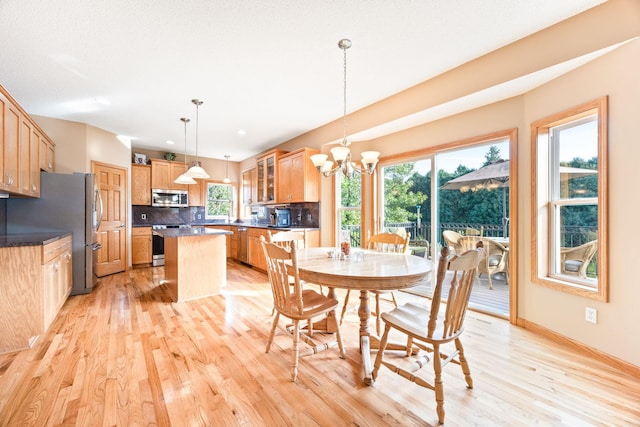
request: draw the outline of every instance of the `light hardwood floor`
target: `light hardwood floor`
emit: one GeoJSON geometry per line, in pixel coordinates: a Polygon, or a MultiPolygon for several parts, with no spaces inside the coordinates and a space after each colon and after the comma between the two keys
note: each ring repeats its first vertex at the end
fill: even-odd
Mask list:
{"type": "MultiPolygon", "coordinates": [[[[357,343],[358,325],[356,312],[347,314],[343,328],[347,358],[341,361],[333,349],[301,360],[297,384],[289,381],[289,347],[292,340],[281,331],[268,355],[264,351],[270,325],[272,303],[266,275],[230,261],[227,284],[222,295],[181,303],[171,303],[161,282],[162,268],[137,269],[103,278],[92,294],[70,298],[46,334],[31,349],[0,357],[0,425],[159,426],[241,426],[436,425],[434,394],[383,369],[373,388],[362,385],[357,343]]],[[[500,319],[469,311],[463,340],[475,387],[468,391],[458,366],[448,365],[444,372],[446,425],[621,426],[640,425],[640,380],[568,348],[500,319]]],[[[401,298],[417,298],[404,293],[401,298]]]]}

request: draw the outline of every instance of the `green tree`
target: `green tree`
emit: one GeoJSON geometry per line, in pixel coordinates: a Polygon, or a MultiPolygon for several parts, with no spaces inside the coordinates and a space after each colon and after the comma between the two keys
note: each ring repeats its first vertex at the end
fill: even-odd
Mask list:
{"type": "Polygon", "coordinates": [[[414,163],[407,163],[390,166],[384,168],[384,190],[385,206],[384,213],[385,221],[393,223],[411,221],[416,219],[415,206],[420,205],[427,199],[427,195],[420,190],[415,189],[412,177],[414,174],[414,163]]]}

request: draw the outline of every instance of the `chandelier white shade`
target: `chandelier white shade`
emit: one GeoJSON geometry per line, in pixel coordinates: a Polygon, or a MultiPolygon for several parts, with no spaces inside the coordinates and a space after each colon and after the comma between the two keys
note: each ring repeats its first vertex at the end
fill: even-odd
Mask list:
{"type": "Polygon", "coordinates": [[[328,155],[324,154],[317,154],[309,157],[320,174],[328,178],[341,170],[345,176],[350,177],[355,172],[362,174],[373,174],[380,153],[375,151],[366,151],[362,153],[362,167],[351,161],[351,157],[350,142],[348,142],[346,137],[347,131],[346,123],[347,111],[346,91],[347,83],[347,65],[346,50],[351,47],[352,43],[349,39],[341,39],[338,44],[339,48],[343,50],[344,54],[343,65],[344,65],[343,118],[343,138],[339,146],[335,147],[330,150],[334,161],[328,160],[328,155]]]}
{"type": "Polygon", "coordinates": [[[187,118],[182,118],[180,119],[184,124],[184,168],[185,172],[176,179],[173,183],[187,185],[197,184],[197,182],[192,178],[186,175],[187,166],[186,162],[187,132],[187,123],[191,120],[187,118]]]}
{"type": "Polygon", "coordinates": [[[198,130],[199,110],[199,106],[203,104],[203,101],[196,99],[192,99],[191,102],[196,105],[196,160],[191,167],[185,174],[189,177],[193,178],[206,179],[210,177],[206,172],[200,165],[200,163],[198,160],[198,130]]]}

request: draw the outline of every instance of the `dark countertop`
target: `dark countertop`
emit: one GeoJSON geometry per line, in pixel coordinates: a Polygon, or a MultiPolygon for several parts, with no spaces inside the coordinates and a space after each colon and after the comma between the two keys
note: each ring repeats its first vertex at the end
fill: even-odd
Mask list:
{"type": "Polygon", "coordinates": [[[12,234],[0,235],[0,248],[5,247],[36,246],[42,246],[63,238],[67,236],[71,236],[72,232],[37,232],[33,233],[28,233],[12,234]]]}
{"type": "Polygon", "coordinates": [[[174,228],[170,229],[161,229],[152,231],[156,234],[161,236],[165,238],[182,237],[199,236],[211,236],[233,234],[233,232],[226,230],[222,230],[206,228],[174,228]]]}

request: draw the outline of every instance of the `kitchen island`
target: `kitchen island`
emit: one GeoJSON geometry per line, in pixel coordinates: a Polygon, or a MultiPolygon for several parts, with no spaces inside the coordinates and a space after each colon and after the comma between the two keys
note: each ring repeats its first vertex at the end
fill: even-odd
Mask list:
{"type": "Polygon", "coordinates": [[[154,232],[164,238],[165,261],[165,282],[174,301],[179,302],[219,294],[221,289],[226,283],[226,235],[233,233],[227,230],[203,228],[188,228],[184,229],[169,229],[155,230],[154,232]]]}

